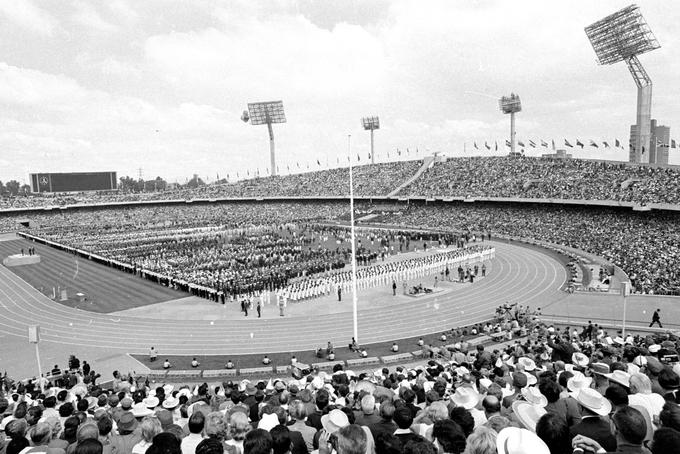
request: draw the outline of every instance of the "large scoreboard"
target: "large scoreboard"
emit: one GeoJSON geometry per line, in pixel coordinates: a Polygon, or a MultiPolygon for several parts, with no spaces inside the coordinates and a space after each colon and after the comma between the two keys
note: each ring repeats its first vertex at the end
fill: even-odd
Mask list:
{"type": "Polygon", "coordinates": [[[33,193],[51,193],[72,192],[117,190],[117,177],[116,172],[75,172],[73,173],[34,173],[30,174],[31,189],[33,193]]]}

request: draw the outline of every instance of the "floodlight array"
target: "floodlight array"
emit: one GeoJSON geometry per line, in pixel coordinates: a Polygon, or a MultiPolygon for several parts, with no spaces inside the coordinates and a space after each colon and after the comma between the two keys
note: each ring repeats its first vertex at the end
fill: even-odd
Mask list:
{"type": "Polygon", "coordinates": [[[607,65],[626,60],[634,56],[659,48],[659,44],[639,10],[638,5],[631,5],[596,22],[585,28],[585,32],[594,48],[599,64],[607,65]]]}
{"type": "Polygon", "coordinates": [[[286,119],[283,106],[282,101],[274,101],[270,102],[266,102],[248,103],[248,110],[251,125],[257,125],[279,123],[285,123],[286,119]]]}
{"type": "Polygon", "coordinates": [[[367,130],[376,130],[380,128],[379,117],[377,116],[369,116],[371,117],[366,117],[362,118],[362,124],[364,129],[367,130]]]}
{"type": "Polygon", "coordinates": [[[520,112],[521,110],[521,101],[519,96],[513,93],[509,96],[503,96],[499,101],[499,105],[501,110],[504,114],[520,112]]]}

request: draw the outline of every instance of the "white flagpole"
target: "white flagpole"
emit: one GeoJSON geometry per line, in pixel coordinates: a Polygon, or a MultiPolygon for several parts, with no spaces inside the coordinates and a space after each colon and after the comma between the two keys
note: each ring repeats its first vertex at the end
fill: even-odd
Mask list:
{"type": "Polygon", "coordinates": [[[356,256],[355,233],[354,208],[353,191],[353,178],[351,152],[351,134],[348,134],[348,144],[349,168],[350,202],[351,243],[352,261],[352,288],[353,310],[353,327],[354,339],[359,345],[357,311],[357,292],[356,269],[356,256]]]}

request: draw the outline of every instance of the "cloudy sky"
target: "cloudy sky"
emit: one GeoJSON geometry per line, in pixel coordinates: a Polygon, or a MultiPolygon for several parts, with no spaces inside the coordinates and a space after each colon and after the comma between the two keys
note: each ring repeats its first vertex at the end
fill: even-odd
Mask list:
{"type": "MultiPolygon", "coordinates": [[[[636,88],[624,63],[600,67],[582,28],[627,5],[629,1],[594,1],[310,0],[182,0],[59,0],[0,0],[0,180],[27,180],[28,172],[110,170],[136,177],[141,167],[145,180],[159,175],[180,183],[195,173],[208,180],[269,167],[267,127],[244,124],[239,117],[248,102],[283,99],[288,123],[275,126],[279,171],[315,168],[346,161],[348,133],[352,135],[352,153],[366,157],[370,140],[358,121],[363,115],[379,114],[382,128],[375,134],[378,160],[396,159],[396,149],[457,155],[473,153],[472,142],[503,141],[508,137],[509,119],[498,112],[497,97],[514,91],[522,96],[523,110],[517,117],[518,139],[620,140],[627,144],[630,124],[635,121],[636,88]]],[[[671,127],[672,136],[680,138],[680,60],[679,3],[641,0],[637,3],[663,47],[640,57],[654,83],[653,117],[671,127]]],[[[575,156],[626,160],[626,151],[589,148],[574,151],[575,156]]],[[[680,163],[680,151],[675,151],[670,162],[680,163]]]]}

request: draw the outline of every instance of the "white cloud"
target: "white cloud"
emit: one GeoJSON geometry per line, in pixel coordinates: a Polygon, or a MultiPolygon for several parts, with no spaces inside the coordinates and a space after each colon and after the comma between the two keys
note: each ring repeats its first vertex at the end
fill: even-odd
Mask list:
{"type": "Polygon", "coordinates": [[[29,0],[23,0],[19,1],[0,1],[0,13],[17,25],[30,31],[36,33],[43,35],[52,35],[57,25],[56,21],[51,15],[41,8],[36,6],[29,0]]]}
{"type": "Polygon", "coordinates": [[[103,19],[99,12],[94,7],[91,3],[80,2],[76,4],[76,10],[73,16],[74,21],[90,29],[102,32],[114,32],[117,28],[115,25],[103,19]]]}

